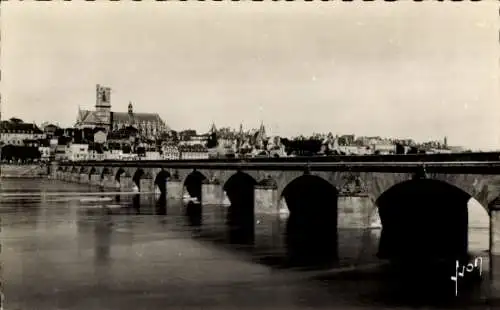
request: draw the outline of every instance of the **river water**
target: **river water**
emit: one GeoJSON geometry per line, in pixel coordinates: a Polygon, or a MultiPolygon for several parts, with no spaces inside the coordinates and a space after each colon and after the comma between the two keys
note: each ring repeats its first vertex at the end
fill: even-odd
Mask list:
{"type": "MultiPolygon", "coordinates": [[[[497,297],[499,292],[490,283],[485,259],[485,279],[479,289],[462,297],[446,299],[446,303],[423,302],[417,293],[410,298],[398,298],[392,286],[387,284],[383,266],[372,267],[379,262],[370,253],[354,271],[344,266],[331,270],[307,270],[262,263],[266,257],[285,252],[279,244],[263,253],[227,243],[224,220],[219,208],[204,211],[203,225],[185,215],[185,207],[181,201],[167,201],[166,208],[156,202],[157,196],[143,195],[137,199],[134,195],[95,194],[100,191],[87,185],[69,184],[54,180],[34,179],[2,179],[0,185],[2,283],[4,296],[4,310],[56,309],[199,309],[203,308],[222,309],[317,309],[341,308],[346,309],[380,309],[391,308],[408,309],[424,305],[424,309],[437,309],[442,307],[473,308],[500,307],[497,297]],[[104,196],[107,201],[95,201],[104,196]]],[[[469,250],[479,255],[488,249],[488,218],[477,208],[471,206],[469,214],[469,250]]],[[[376,248],[378,243],[376,230],[368,240],[365,248],[376,248]]]]}

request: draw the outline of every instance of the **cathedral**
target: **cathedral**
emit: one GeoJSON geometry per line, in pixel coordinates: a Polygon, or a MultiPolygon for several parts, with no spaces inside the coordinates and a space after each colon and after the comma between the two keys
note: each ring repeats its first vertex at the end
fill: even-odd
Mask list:
{"type": "Polygon", "coordinates": [[[132,126],[138,130],[139,136],[149,139],[154,140],[161,134],[169,130],[165,123],[157,113],[136,113],[133,109],[132,103],[129,103],[128,112],[111,112],[111,105],[110,97],[111,89],[108,87],[103,87],[98,84],[96,88],[96,103],[95,110],[83,110],[79,109],[75,128],[81,129],[86,128],[94,128],[98,127],[103,128],[108,132],[116,131],[126,127],[132,126]]]}

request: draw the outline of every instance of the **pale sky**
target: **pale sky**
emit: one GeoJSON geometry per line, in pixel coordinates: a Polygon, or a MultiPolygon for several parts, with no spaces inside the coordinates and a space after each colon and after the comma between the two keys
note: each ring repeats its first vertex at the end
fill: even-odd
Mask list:
{"type": "Polygon", "coordinates": [[[285,136],[331,131],[335,134],[375,135],[423,140],[448,138],[449,144],[486,149],[500,149],[499,58],[498,32],[500,28],[496,1],[452,3],[400,1],[396,3],[288,2],[166,2],[57,2],[43,3],[11,1],[2,3],[1,20],[2,118],[18,117],[28,122],[55,121],[66,127],[74,124],[78,107],[92,109],[95,104],[95,84],[99,83],[112,88],[111,100],[114,111],[126,111],[128,102],[132,100],[136,112],[157,112],[175,130],[192,128],[206,133],[213,121],[219,126],[254,128],[264,121],[269,133],[285,136]]]}

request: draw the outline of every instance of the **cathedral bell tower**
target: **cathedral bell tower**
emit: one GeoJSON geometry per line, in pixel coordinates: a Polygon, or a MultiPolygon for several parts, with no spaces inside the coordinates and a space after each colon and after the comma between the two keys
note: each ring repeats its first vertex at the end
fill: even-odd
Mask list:
{"type": "Polygon", "coordinates": [[[98,84],[96,86],[96,111],[97,121],[96,125],[101,126],[109,130],[111,125],[111,107],[110,98],[111,88],[102,86],[98,84]]]}
{"type": "Polygon", "coordinates": [[[134,121],[133,106],[131,102],[129,102],[128,109],[129,124],[130,126],[134,126],[134,121]]]}

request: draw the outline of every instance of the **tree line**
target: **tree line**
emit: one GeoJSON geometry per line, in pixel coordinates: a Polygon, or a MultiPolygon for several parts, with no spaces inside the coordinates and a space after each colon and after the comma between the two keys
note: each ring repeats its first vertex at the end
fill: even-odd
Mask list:
{"type": "Polygon", "coordinates": [[[2,147],[1,154],[1,160],[21,160],[25,161],[28,160],[41,159],[41,153],[37,147],[21,146],[11,145],[7,145],[2,147]]]}

